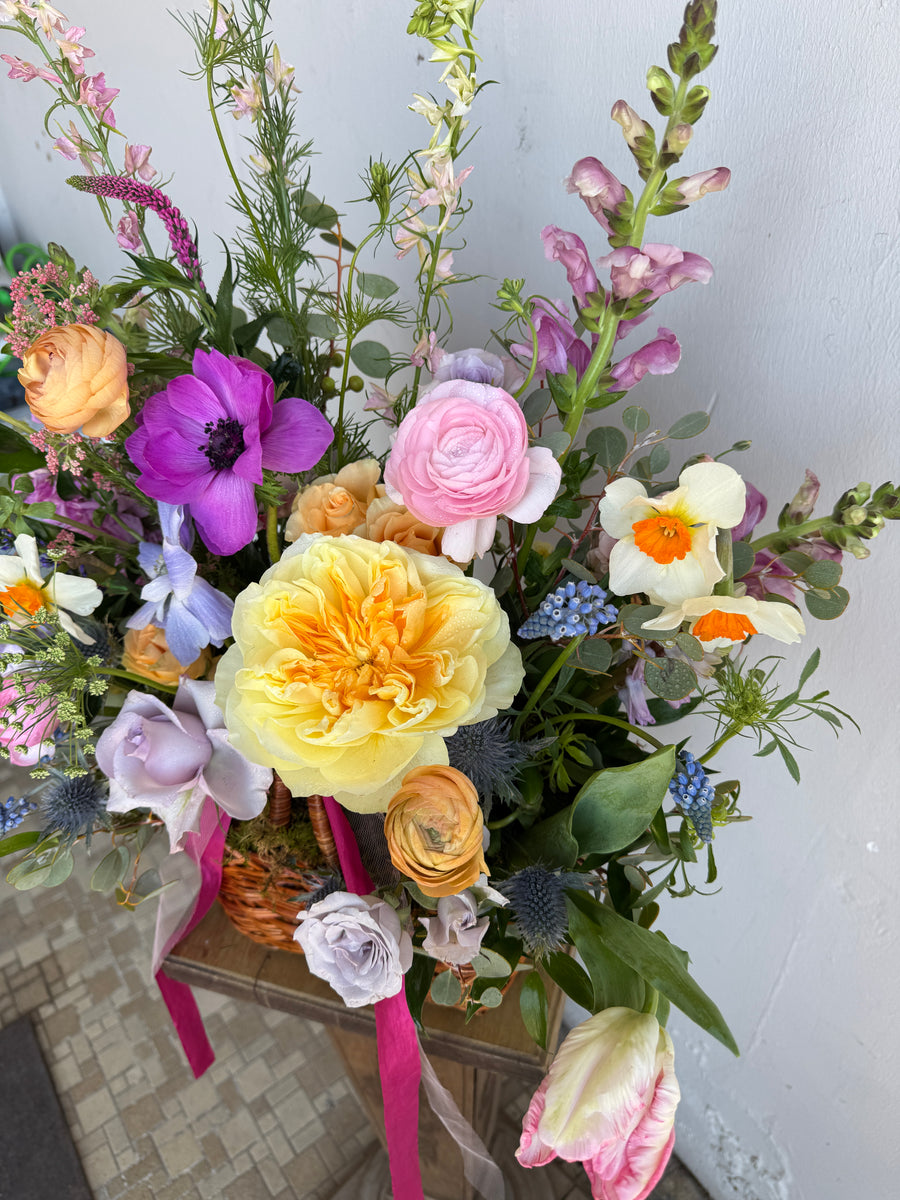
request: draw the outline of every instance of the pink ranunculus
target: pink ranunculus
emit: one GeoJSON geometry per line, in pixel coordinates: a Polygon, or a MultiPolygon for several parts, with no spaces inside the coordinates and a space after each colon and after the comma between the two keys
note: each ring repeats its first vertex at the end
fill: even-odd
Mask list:
{"type": "Polygon", "coordinates": [[[570,286],[579,304],[584,305],[588,293],[597,291],[599,285],[584,242],[576,234],[565,231],[554,225],[547,225],[541,233],[546,258],[551,261],[559,261],[565,268],[570,286]]]}
{"type": "Polygon", "coordinates": [[[523,1167],[539,1167],[558,1157],[570,1162],[581,1161],[587,1172],[594,1200],[646,1200],[661,1177],[674,1146],[674,1114],[681,1094],[674,1072],[674,1051],[669,1035],[651,1015],[616,1006],[596,1014],[570,1032],[560,1048],[525,1117],[517,1159],[523,1167]]]}
{"type": "Polygon", "coordinates": [[[571,175],[565,180],[566,189],[570,193],[578,193],[584,201],[589,211],[607,233],[613,232],[605,212],[615,212],[620,204],[627,198],[627,191],[618,179],[598,159],[589,156],[579,160],[573,167],[571,175]]]}
{"type": "Polygon", "coordinates": [[[13,666],[0,675],[0,745],[8,751],[11,763],[17,766],[34,767],[43,755],[52,754],[55,746],[53,734],[61,726],[57,714],[57,698],[51,697],[40,699],[35,697],[36,675],[22,671],[13,666]],[[33,706],[33,711],[29,713],[25,710],[33,706]]]}
{"type": "Polygon", "coordinates": [[[453,380],[438,385],[417,403],[400,424],[383,476],[389,498],[406,506],[420,520],[445,529],[442,542],[443,553],[461,564],[486,553],[492,544],[499,514],[523,523],[536,522],[555,498],[562,471],[548,448],[528,446],[528,425],[515,399],[502,389],[467,381],[453,380]]]}
{"type": "Polygon", "coordinates": [[[622,299],[630,298],[643,291],[649,291],[648,300],[657,298],[689,281],[705,283],[712,277],[713,269],[708,260],[699,255],[682,251],[674,245],[648,243],[641,249],[631,246],[619,247],[597,262],[599,266],[610,270],[613,290],[616,297],[622,299]]]}
{"type": "Polygon", "coordinates": [[[672,373],[677,367],[680,360],[681,348],[674,333],[663,327],[659,327],[657,339],[624,358],[612,368],[611,374],[615,382],[613,390],[630,390],[648,373],[655,375],[672,373]]]}

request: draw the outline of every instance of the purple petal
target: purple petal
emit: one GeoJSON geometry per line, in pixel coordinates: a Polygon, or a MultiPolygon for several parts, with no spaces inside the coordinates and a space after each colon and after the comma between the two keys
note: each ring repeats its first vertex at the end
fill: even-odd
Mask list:
{"type": "Polygon", "coordinates": [[[190,666],[197,658],[203,648],[209,644],[209,635],[203,623],[189,609],[183,601],[173,599],[166,614],[165,627],[166,641],[171,652],[184,667],[190,666]]]}
{"type": "Polygon", "coordinates": [[[300,398],[285,398],[275,406],[270,426],[262,435],[262,463],[267,469],[291,473],[305,470],[316,464],[333,440],[334,432],[330,424],[321,412],[312,404],[300,398]]]}
{"type": "Polygon", "coordinates": [[[193,367],[194,376],[207,385],[216,396],[226,416],[237,418],[242,426],[259,428],[271,412],[274,384],[270,376],[247,360],[227,357],[214,349],[207,352],[199,350],[194,354],[193,367]]]}
{"type": "Polygon", "coordinates": [[[192,501],[192,512],[197,529],[205,545],[215,554],[230,555],[245,547],[255,538],[257,530],[257,510],[253,484],[227,471],[220,471],[209,477],[202,493],[192,501]]]}
{"type": "Polygon", "coordinates": [[[168,542],[163,544],[163,552],[169,585],[172,591],[179,600],[186,600],[194,584],[197,568],[197,564],[190,554],[177,543],[168,542]]]}
{"type": "Polygon", "coordinates": [[[201,621],[209,635],[209,640],[218,646],[226,639],[231,636],[232,628],[233,601],[205,580],[196,578],[188,602],[191,613],[201,621]]]}

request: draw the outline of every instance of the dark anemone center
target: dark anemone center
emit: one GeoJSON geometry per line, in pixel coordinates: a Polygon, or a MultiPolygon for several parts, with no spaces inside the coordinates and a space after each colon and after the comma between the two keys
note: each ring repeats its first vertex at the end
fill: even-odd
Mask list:
{"type": "Polygon", "coordinates": [[[243,430],[240,422],[235,418],[221,418],[214,422],[208,422],[204,427],[208,437],[208,443],[199,447],[206,455],[214,469],[221,470],[230,468],[245,449],[243,430]]]}

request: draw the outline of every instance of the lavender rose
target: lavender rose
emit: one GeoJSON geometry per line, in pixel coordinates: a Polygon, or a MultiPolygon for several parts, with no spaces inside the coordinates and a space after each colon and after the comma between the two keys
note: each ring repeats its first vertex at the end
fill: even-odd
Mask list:
{"type": "Polygon", "coordinates": [[[171,708],[153,695],[130,691],[115,721],[104,731],[97,743],[95,758],[110,782],[109,812],[127,812],[136,808],[150,808],[166,824],[172,852],[181,849],[185,834],[195,829],[206,797],[210,796],[228,815],[244,821],[258,815],[265,805],[267,789],[272,780],[272,770],[252,764],[230,744],[221,711],[214,702],[214,683],[183,678],[171,708]]]}
{"type": "Polygon", "coordinates": [[[330,984],[348,1007],[359,1007],[388,998],[398,993],[403,985],[403,976],[411,965],[413,954],[412,941],[392,907],[373,896],[361,897],[345,892],[333,892],[298,915],[301,923],[294,935],[304,950],[310,971],[330,984]]]}
{"type": "Polygon", "coordinates": [[[471,890],[467,889],[459,894],[440,898],[437,903],[437,916],[418,919],[427,931],[422,948],[432,957],[442,962],[457,965],[470,963],[480,950],[481,943],[489,923],[489,918],[485,916],[479,920],[477,914],[478,902],[471,890]]]}

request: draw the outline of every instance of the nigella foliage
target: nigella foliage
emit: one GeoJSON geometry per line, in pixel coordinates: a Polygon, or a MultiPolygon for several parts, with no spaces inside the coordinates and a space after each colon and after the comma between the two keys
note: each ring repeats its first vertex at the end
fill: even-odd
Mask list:
{"type": "Polygon", "coordinates": [[[716,799],[714,789],[702,766],[689,751],[682,751],[677,764],[680,768],[669,783],[668,790],[694,828],[697,834],[704,843],[712,842],[713,830],[711,812],[716,799]]]}
{"type": "Polygon", "coordinates": [[[468,776],[476,788],[482,801],[488,806],[494,795],[506,803],[514,803],[521,798],[515,783],[516,773],[532,755],[528,746],[510,737],[511,722],[495,717],[482,722],[459,727],[456,733],[446,741],[450,765],[468,776]]]}
{"type": "Polygon", "coordinates": [[[65,837],[73,840],[81,834],[85,835],[88,843],[95,820],[106,812],[106,792],[92,775],[86,774],[73,778],[54,772],[55,781],[43,791],[41,799],[41,810],[46,822],[46,832],[59,832],[65,837]]]}
{"type": "Polygon", "coordinates": [[[562,945],[568,929],[568,919],[565,895],[566,888],[584,882],[580,876],[551,871],[539,863],[524,868],[499,885],[498,889],[509,899],[526,951],[534,957],[543,957],[562,945]]]}

